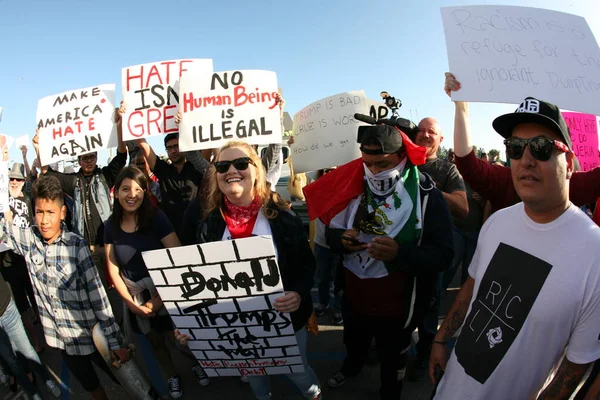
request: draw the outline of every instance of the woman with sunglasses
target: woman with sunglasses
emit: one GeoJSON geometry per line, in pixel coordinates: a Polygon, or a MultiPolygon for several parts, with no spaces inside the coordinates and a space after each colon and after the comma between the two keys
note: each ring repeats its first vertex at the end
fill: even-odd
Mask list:
{"type": "MultiPolygon", "coordinates": [[[[105,248],[109,275],[117,291],[123,299],[126,308],[124,314],[125,326],[130,327],[134,332],[144,334],[150,343],[157,359],[168,378],[167,382],[170,395],[174,398],[182,397],[181,382],[164,339],[165,333],[172,341],[174,328],[168,313],[163,305],[142,258],[142,252],[158,249],[181,246],[178,238],[165,214],[153,204],[150,198],[149,183],[146,174],[136,167],[130,166],[122,169],[116,180],[115,186],[113,212],[105,227],[105,248]]],[[[193,369],[201,384],[208,385],[208,379],[201,367],[197,364],[193,369]]],[[[195,360],[191,353],[188,358],[195,360]]]]}
{"type": "MultiPolygon", "coordinates": [[[[306,372],[287,375],[306,399],[320,399],[321,390],[317,379],[306,359],[307,330],[306,325],[312,312],[312,304],[310,292],[312,286],[315,263],[301,220],[290,211],[290,205],[269,189],[260,158],[252,146],[242,142],[231,141],[220,150],[214,163],[214,169],[211,173],[206,216],[199,221],[199,209],[187,212],[183,224],[191,224],[193,228],[184,229],[188,232],[197,232],[194,238],[187,238],[183,241],[200,243],[245,238],[256,235],[272,235],[285,294],[276,300],[273,305],[278,312],[290,313],[304,366],[306,372]],[[196,219],[190,218],[195,213],[196,219]]],[[[268,376],[249,376],[248,380],[257,399],[270,399],[270,384],[268,376]]],[[[177,335],[181,343],[186,343],[189,338],[185,335],[177,335]]]]}

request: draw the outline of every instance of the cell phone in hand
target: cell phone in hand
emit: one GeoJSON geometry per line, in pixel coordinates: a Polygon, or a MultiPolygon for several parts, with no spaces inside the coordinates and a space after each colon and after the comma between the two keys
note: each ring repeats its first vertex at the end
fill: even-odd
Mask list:
{"type": "Polygon", "coordinates": [[[347,235],[342,235],[341,238],[352,243],[352,244],[358,246],[358,245],[362,245],[365,243],[361,242],[354,237],[347,235]]]}

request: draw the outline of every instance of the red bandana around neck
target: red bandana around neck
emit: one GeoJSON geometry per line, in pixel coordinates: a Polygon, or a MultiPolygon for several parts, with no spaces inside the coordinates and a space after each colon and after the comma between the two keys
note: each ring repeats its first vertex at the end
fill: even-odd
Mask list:
{"type": "Polygon", "coordinates": [[[239,206],[235,205],[228,200],[227,197],[224,197],[224,204],[223,214],[227,227],[231,234],[232,239],[237,239],[250,237],[253,231],[260,209],[262,205],[259,197],[256,197],[250,205],[246,206],[239,206]]]}

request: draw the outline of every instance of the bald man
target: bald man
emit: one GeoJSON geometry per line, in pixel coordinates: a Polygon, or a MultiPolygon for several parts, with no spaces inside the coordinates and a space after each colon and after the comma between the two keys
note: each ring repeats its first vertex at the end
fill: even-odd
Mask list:
{"type": "MultiPolygon", "coordinates": [[[[457,221],[463,221],[469,214],[469,206],[465,184],[455,165],[446,160],[437,157],[438,150],[443,140],[442,130],[438,121],[429,117],[421,120],[418,126],[419,130],[415,139],[415,143],[426,148],[426,164],[418,166],[420,172],[427,174],[435,181],[437,187],[442,193],[447,203],[453,219],[454,231],[453,246],[457,247],[460,236],[456,228],[457,221]]],[[[456,271],[458,260],[453,260],[452,266],[438,277],[431,308],[424,320],[419,326],[419,341],[417,345],[417,369],[424,370],[427,365],[432,341],[437,331],[440,298],[442,291],[446,289],[456,271]]]]}

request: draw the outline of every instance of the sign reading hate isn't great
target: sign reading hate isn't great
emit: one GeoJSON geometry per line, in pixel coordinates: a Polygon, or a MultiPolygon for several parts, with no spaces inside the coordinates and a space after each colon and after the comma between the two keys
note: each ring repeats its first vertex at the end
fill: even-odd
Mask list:
{"type": "Polygon", "coordinates": [[[441,9],[450,69],[461,83],[461,90],[452,93],[452,100],[512,103],[520,103],[522,99],[531,96],[553,103],[565,109],[600,115],[600,104],[597,100],[600,95],[600,49],[585,19],[581,17],[555,11],[525,7],[503,6],[466,6],[462,7],[446,7],[441,9]]]}
{"type": "Polygon", "coordinates": [[[123,99],[126,105],[126,112],[123,118],[123,140],[133,140],[155,135],[160,135],[177,132],[178,128],[175,122],[175,116],[178,110],[179,98],[179,79],[186,74],[207,79],[213,71],[213,63],[211,59],[180,59],[143,64],[122,68],[122,85],[123,99]]]}
{"type": "Polygon", "coordinates": [[[251,70],[249,71],[235,71],[215,72],[210,78],[188,74],[181,78],[180,92],[180,105],[181,117],[179,146],[182,151],[216,148],[220,147],[230,140],[239,140],[253,144],[261,144],[280,143],[282,134],[281,113],[278,101],[277,75],[271,71],[251,70]]]}
{"type": "Polygon", "coordinates": [[[290,314],[278,312],[273,306],[275,299],[284,295],[282,282],[277,263],[272,238],[268,236],[256,236],[251,238],[214,242],[197,245],[151,251],[142,254],[151,277],[166,308],[179,331],[191,337],[188,345],[209,376],[270,375],[303,372],[304,368],[295,336],[290,314]]]}
{"type": "Polygon", "coordinates": [[[93,87],[69,91],[43,98],[38,102],[37,117],[38,124],[40,161],[42,165],[46,165],[103,149],[109,146],[109,142],[116,143],[117,130],[114,121],[115,95],[115,84],[106,84],[93,87]]]}

